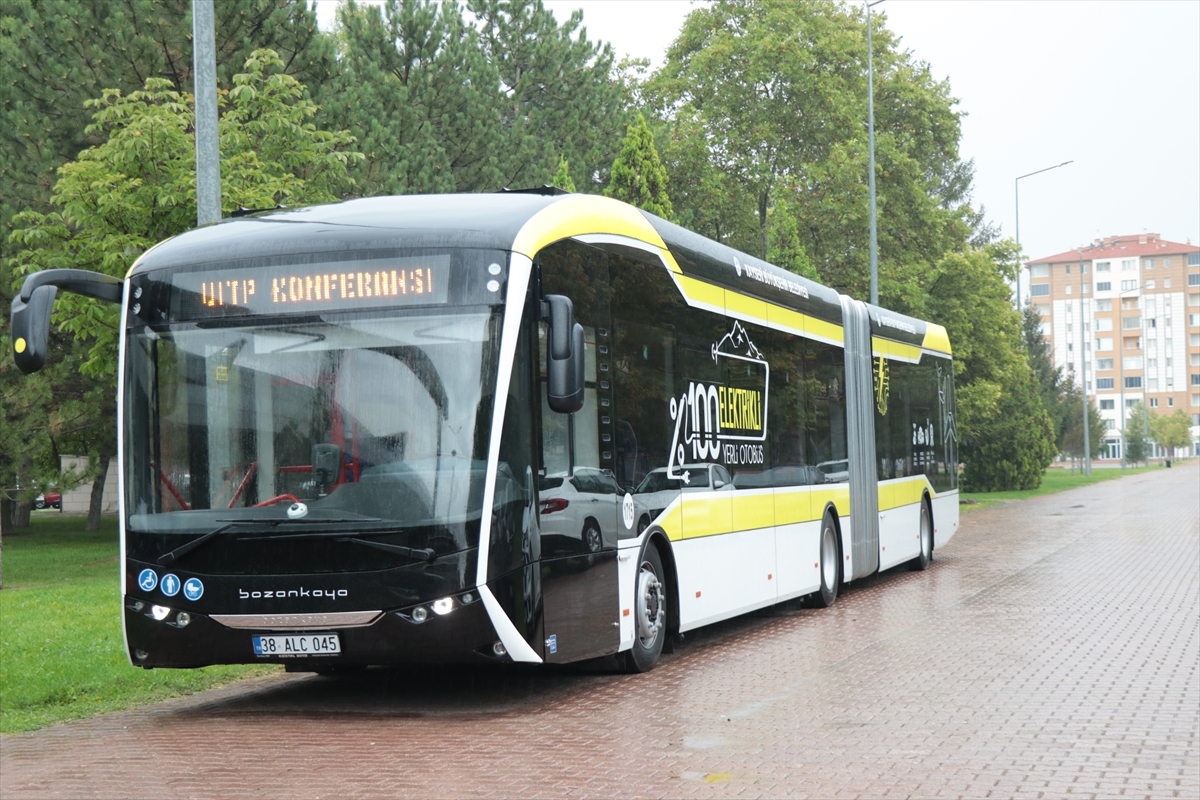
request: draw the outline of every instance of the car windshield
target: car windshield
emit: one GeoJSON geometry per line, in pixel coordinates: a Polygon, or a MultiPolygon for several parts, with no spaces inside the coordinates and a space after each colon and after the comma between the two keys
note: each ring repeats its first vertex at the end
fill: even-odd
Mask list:
{"type": "Polygon", "coordinates": [[[469,532],[478,530],[501,318],[498,308],[443,308],[394,312],[346,312],[244,326],[184,324],[143,327],[130,333],[126,362],[125,485],[129,531],[156,534],[207,532],[231,521],[282,520],[292,503],[305,503],[309,520],[361,521],[361,528],[438,530],[457,539],[455,550],[474,545],[469,532]]]}

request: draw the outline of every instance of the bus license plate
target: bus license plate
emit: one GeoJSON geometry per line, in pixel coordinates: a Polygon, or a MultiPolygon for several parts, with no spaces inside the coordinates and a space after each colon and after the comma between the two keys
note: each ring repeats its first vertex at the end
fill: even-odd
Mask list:
{"type": "Polygon", "coordinates": [[[272,635],[253,636],[252,640],[255,654],[261,657],[301,657],[319,655],[337,655],[341,653],[339,636],[335,633],[318,633],[312,634],[272,635]]]}

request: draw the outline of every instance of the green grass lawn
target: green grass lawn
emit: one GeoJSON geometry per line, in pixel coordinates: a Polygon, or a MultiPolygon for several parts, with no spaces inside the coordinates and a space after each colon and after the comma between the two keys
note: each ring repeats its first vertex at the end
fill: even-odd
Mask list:
{"type": "Polygon", "coordinates": [[[1119,468],[1093,468],[1091,477],[1084,475],[1077,471],[1073,475],[1070,468],[1054,468],[1045,470],[1041,485],[1034,490],[981,493],[964,492],[960,493],[961,510],[965,512],[998,504],[1003,502],[1050,494],[1135,474],[1158,471],[1166,468],[1160,464],[1153,464],[1148,467],[1127,468],[1123,470],[1119,468]]]}
{"type": "Polygon", "coordinates": [[[118,545],[116,518],[104,518],[100,532],[84,532],[84,518],[36,514],[31,527],[3,540],[4,589],[0,591],[0,734],[25,731],[68,720],[195,692],[247,677],[275,672],[278,666],[222,666],[193,670],[143,670],[129,665],[124,649],[120,617],[118,545]]]}

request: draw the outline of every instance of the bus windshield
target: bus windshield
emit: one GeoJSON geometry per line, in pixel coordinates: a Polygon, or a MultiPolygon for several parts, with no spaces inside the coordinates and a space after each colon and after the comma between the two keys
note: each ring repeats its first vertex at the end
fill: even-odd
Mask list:
{"type": "Polygon", "coordinates": [[[335,521],[358,531],[422,531],[420,541],[399,539],[412,547],[429,547],[432,534],[441,538],[440,553],[477,545],[501,319],[499,307],[443,307],[432,310],[342,312],[255,325],[173,324],[131,330],[126,361],[126,507],[130,534],[198,534],[232,523],[253,528],[256,520],[272,526],[286,519],[296,530],[335,521]]]}

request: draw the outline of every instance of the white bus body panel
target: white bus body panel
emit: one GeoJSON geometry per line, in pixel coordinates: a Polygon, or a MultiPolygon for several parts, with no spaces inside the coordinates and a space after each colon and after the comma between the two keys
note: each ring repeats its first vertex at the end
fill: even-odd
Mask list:
{"type": "Polygon", "coordinates": [[[778,572],[777,600],[783,601],[815,592],[820,589],[820,520],[776,526],[775,536],[778,572]]]}
{"type": "Polygon", "coordinates": [[[920,516],[921,502],[889,509],[879,513],[880,549],[880,572],[917,557],[920,551],[920,516]]]}
{"type": "Polygon", "coordinates": [[[685,631],[739,615],[775,603],[777,596],[775,574],[775,527],[672,541],[679,581],[680,609],[680,631],[685,631]]]}
{"type": "Polygon", "coordinates": [[[932,500],[932,507],[935,542],[935,550],[946,545],[958,530],[960,520],[959,491],[955,490],[938,495],[932,500]]]}

